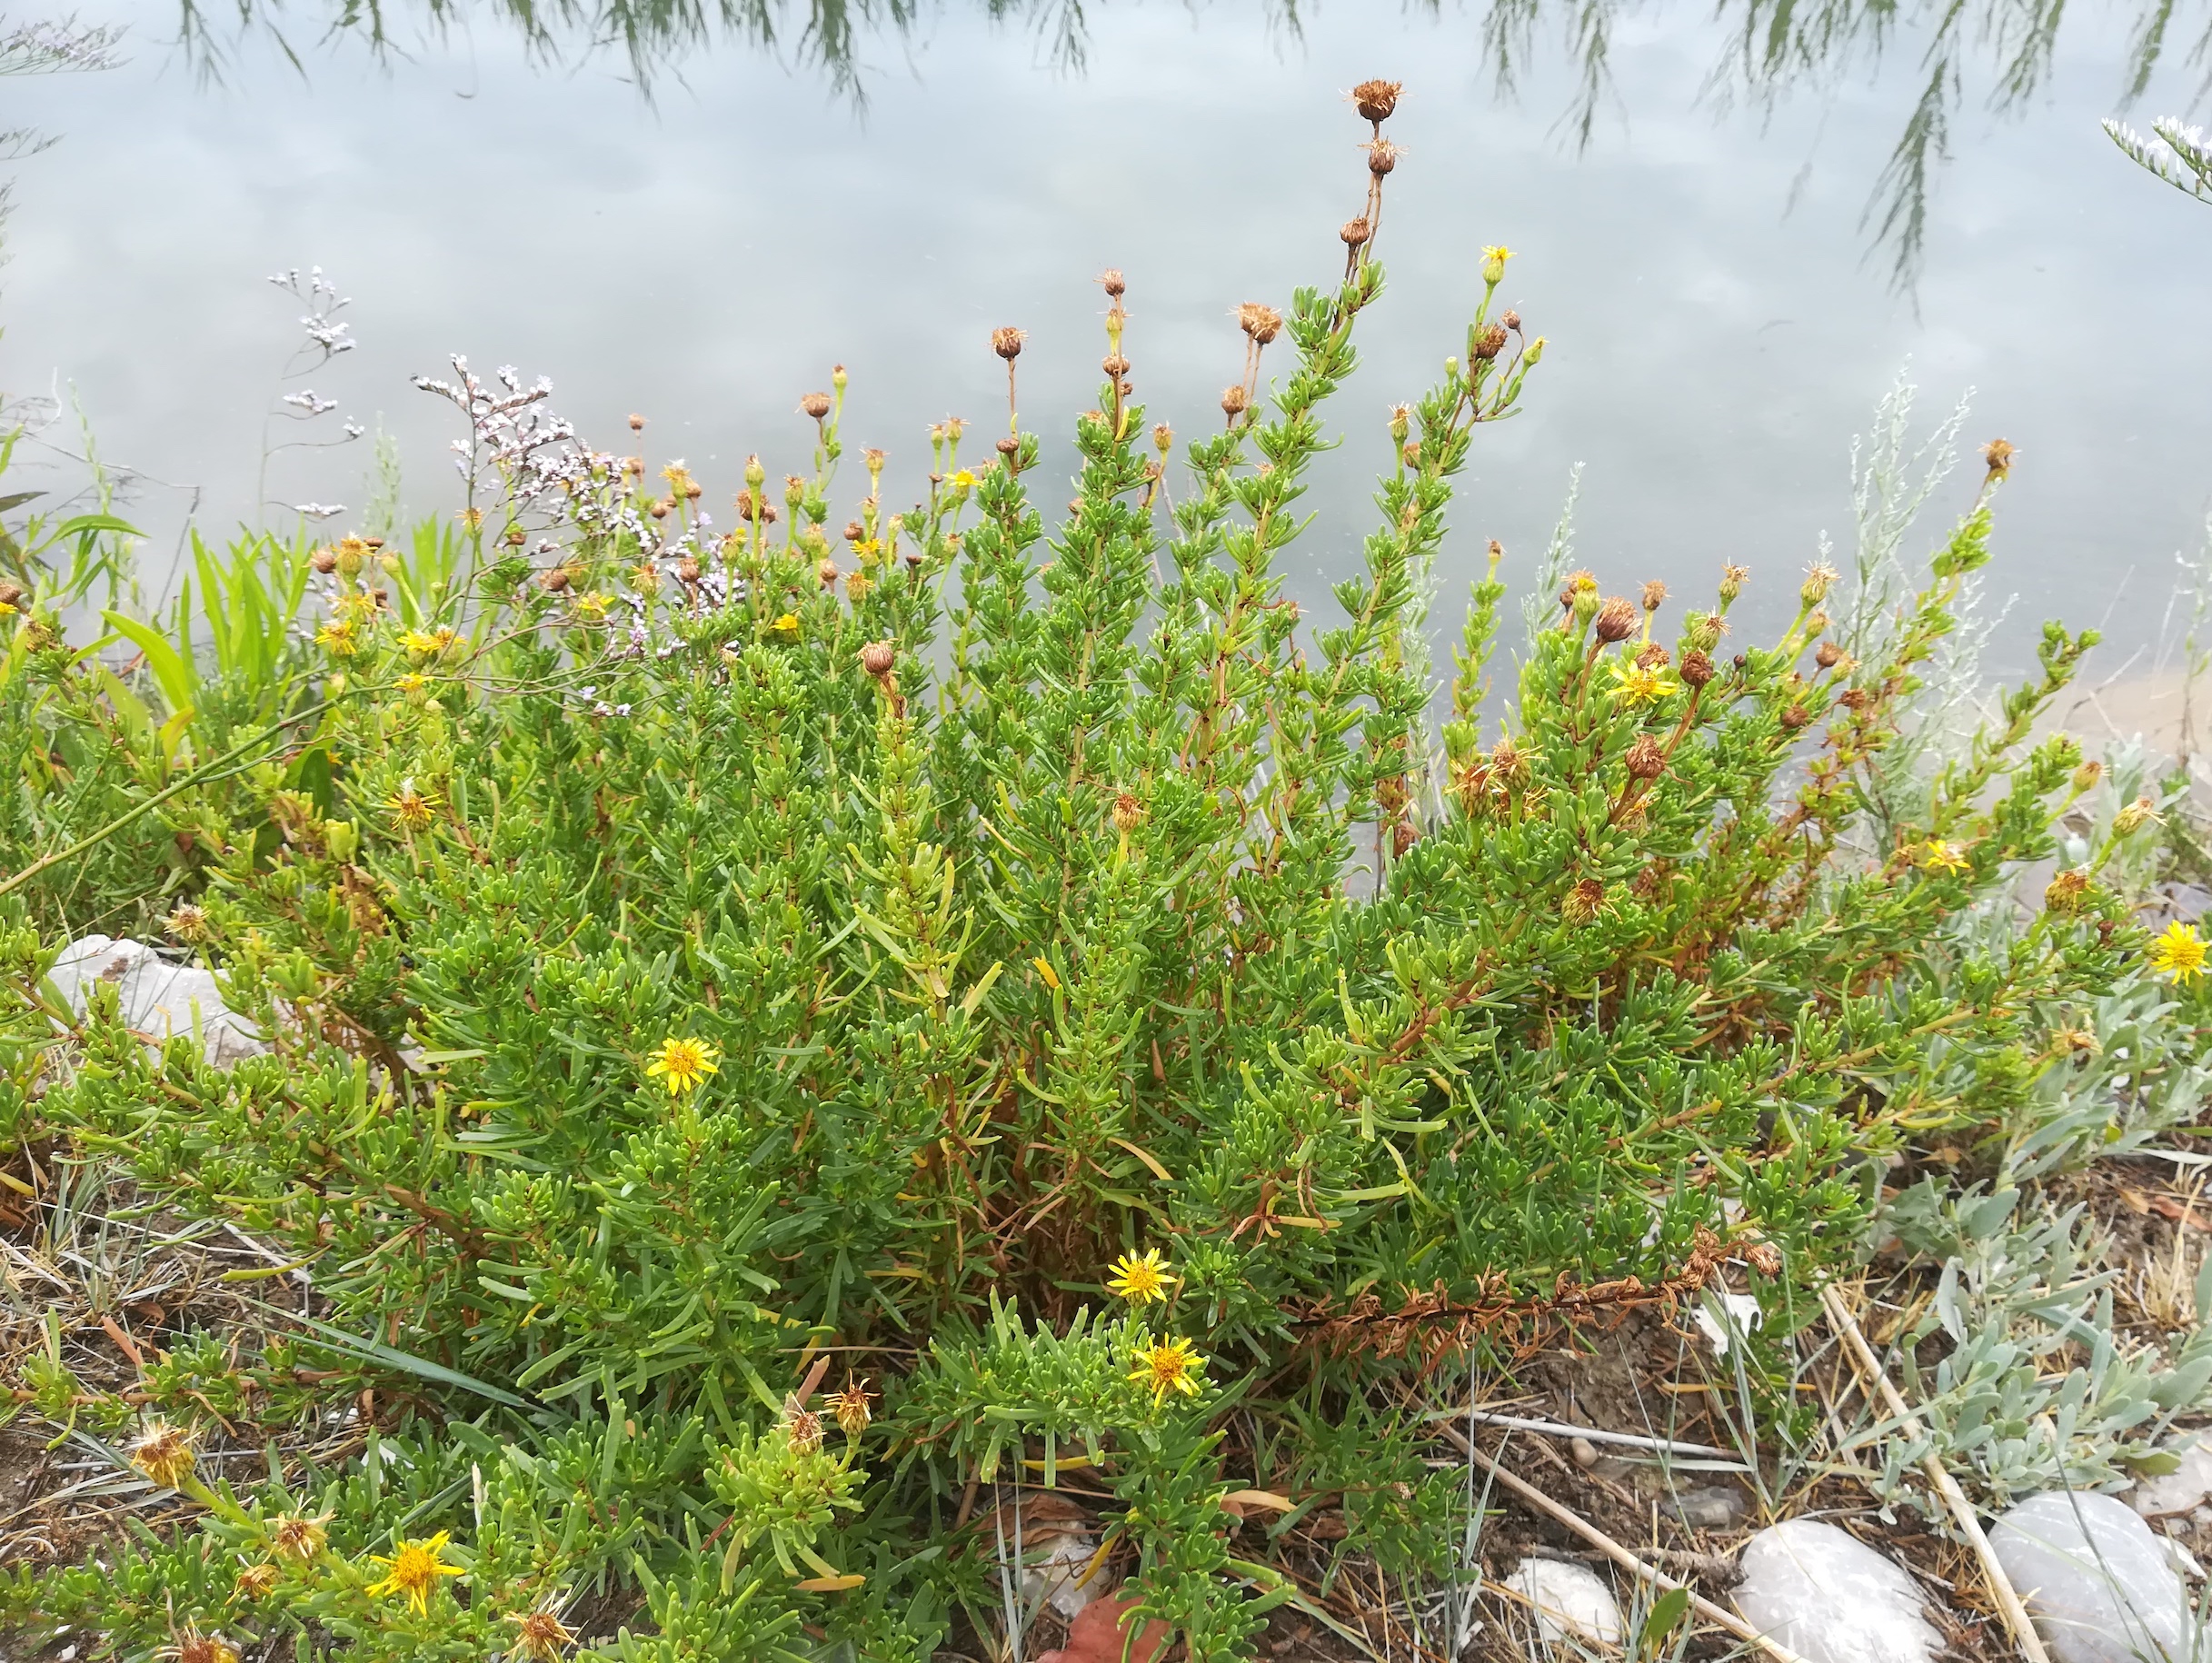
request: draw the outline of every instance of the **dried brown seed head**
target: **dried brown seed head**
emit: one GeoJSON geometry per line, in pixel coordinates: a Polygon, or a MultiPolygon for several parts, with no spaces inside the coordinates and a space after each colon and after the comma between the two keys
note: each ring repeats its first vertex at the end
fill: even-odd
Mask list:
{"type": "Polygon", "coordinates": [[[1118,300],[1126,291],[1127,284],[1123,274],[1118,269],[1108,269],[1099,277],[1098,281],[1109,297],[1118,300]]]}
{"type": "Polygon", "coordinates": [[[821,583],[825,587],[834,584],[840,574],[839,569],[833,560],[825,557],[817,563],[817,576],[821,583]]]}
{"type": "Polygon", "coordinates": [[[1637,632],[1637,609],[1625,596],[1607,597],[1597,612],[1596,632],[1599,641],[1610,643],[1625,640],[1637,632]]]}
{"type": "MultiPolygon", "coordinates": [[[[328,575],[335,571],[338,563],[338,557],[334,550],[327,548],[316,549],[311,559],[311,564],[314,570],[320,574],[328,575]]],[[[8,604],[15,604],[11,599],[8,604]]]]}
{"type": "Polygon", "coordinates": [[[800,404],[801,411],[808,416],[819,422],[827,416],[833,405],[830,393],[820,392],[811,392],[803,396],[800,404]]]}
{"type": "Polygon", "coordinates": [[[1637,668],[1647,671],[1665,668],[1670,663],[1670,654],[1665,646],[1656,642],[1645,643],[1635,656],[1634,662],[1637,668]]]}
{"type": "Polygon", "coordinates": [[[1402,83],[1370,78],[1356,85],[1350,95],[1360,118],[1378,124],[1390,117],[1402,90],[1402,83]]]}
{"type": "Polygon", "coordinates": [[[1800,590],[1801,603],[1808,608],[1816,607],[1827,594],[1838,577],[1837,570],[1824,563],[1819,563],[1809,568],[1800,590]]]}
{"type": "Polygon", "coordinates": [[[1235,383],[1224,389],[1221,400],[1221,406],[1225,415],[1232,419],[1249,408],[1250,401],[1249,393],[1241,383],[1235,383]]]}
{"type": "Polygon", "coordinates": [[[654,502],[649,511],[652,517],[657,521],[665,519],[672,511],[672,503],[664,499],[654,502]]]}
{"type": "Polygon", "coordinates": [[[701,563],[693,556],[686,554],[678,561],[675,570],[678,580],[687,585],[693,585],[699,581],[702,572],[701,563]]]}
{"type": "Polygon", "coordinates": [[[1655,579],[1647,582],[1643,586],[1640,597],[1642,608],[1647,613],[1654,613],[1663,605],[1669,595],[1669,589],[1663,581],[1655,579]]]}
{"type": "Polygon", "coordinates": [[[1394,858],[1403,859],[1419,841],[1420,834],[1415,825],[1410,821],[1401,820],[1395,824],[1392,833],[1392,851],[1394,858]]]}
{"type": "Polygon", "coordinates": [[[1509,307],[1501,315],[1501,322],[1509,331],[1518,333],[1521,330],[1522,321],[1517,310],[1509,307]]]}
{"type": "Polygon", "coordinates": [[[1117,794],[1111,810],[1111,822],[1118,832],[1125,836],[1132,832],[1146,820],[1146,811],[1141,802],[1132,793],[1123,792],[1117,794]]]}
{"type": "Polygon", "coordinates": [[[1236,314],[1241,329],[1259,345],[1263,347],[1277,338],[1282,326],[1282,316],[1278,310],[1260,303],[1246,302],[1239,306],[1236,314]]]}
{"type": "Polygon", "coordinates": [[[891,672],[896,662],[896,652],[893,643],[888,639],[867,643],[862,650],[860,656],[861,666],[871,677],[882,678],[891,672]]]}
{"type": "Polygon", "coordinates": [[[866,534],[865,528],[860,521],[854,520],[847,523],[843,529],[842,535],[847,543],[856,543],[863,540],[866,534]]]}
{"type": "Polygon", "coordinates": [[[1368,167],[1371,174],[1378,178],[1384,177],[1393,171],[1399,158],[1403,153],[1400,147],[1387,140],[1377,139],[1362,146],[1368,153],[1368,167]]]}
{"type": "Polygon", "coordinates": [[[1368,219],[1362,216],[1347,221],[1340,229],[1340,235],[1341,240],[1349,248],[1357,249],[1366,244],[1371,239],[1371,227],[1368,219]]]}
{"type": "Polygon", "coordinates": [[[1711,660],[1704,651],[1693,649],[1684,654],[1678,672],[1685,684],[1695,690],[1710,682],[1718,672],[1711,660]]]}
{"type": "Polygon", "coordinates": [[[1485,325],[1476,333],[1472,342],[1472,355],[1476,360],[1487,362],[1497,358],[1507,343],[1509,334],[1501,324],[1491,323],[1485,325]]]}
{"type": "Polygon", "coordinates": [[[1643,734],[1629,747],[1625,759],[1627,770],[1631,778],[1642,780],[1656,779],[1663,772],[1666,765],[1665,754],[1657,741],[1650,734],[1643,734]]]}
{"type": "Polygon", "coordinates": [[[634,433],[641,432],[646,423],[646,419],[640,413],[632,413],[628,418],[628,424],[631,431],[634,433]]]}
{"type": "Polygon", "coordinates": [[[1831,642],[1823,642],[1815,652],[1815,662],[1823,671],[1832,669],[1844,656],[1843,651],[1831,642]]]}
{"type": "Polygon", "coordinates": [[[1981,449],[1988,476],[1998,479],[2008,477],[2012,460],[2018,453],[2018,448],[2002,437],[1991,441],[1981,449]]]}
{"type": "Polygon", "coordinates": [[[573,1643],[578,1637],[553,1612],[543,1610],[507,1614],[505,1618],[517,1626],[511,1655],[521,1654],[539,1663],[557,1663],[565,1647],[573,1643]]]}
{"type": "Polygon", "coordinates": [[[1155,424],[1152,433],[1152,438],[1155,447],[1163,457],[1171,449],[1174,436],[1171,426],[1165,422],[1155,424]]]}
{"type": "Polygon", "coordinates": [[[571,574],[565,568],[554,567],[541,573],[539,581],[543,589],[549,593],[558,593],[569,589],[572,580],[571,574]]]}
{"type": "Polygon", "coordinates": [[[996,441],[995,448],[1000,454],[1011,460],[1018,456],[1021,448],[1019,441],[1011,434],[996,441]]]}
{"type": "Polygon", "coordinates": [[[1010,363],[1020,355],[1027,334],[1022,329],[1011,326],[1001,326],[992,331],[991,341],[993,353],[1010,363]]]}
{"type": "Polygon", "coordinates": [[[1807,726],[1812,719],[1810,710],[1801,702],[1794,702],[1783,712],[1779,720],[1782,727],[1789,732],[1797,732],[1807,726]]]}
{"type": "Polygon", "coordinates": [[[1118,378],[1127,373],[1131,367],[1130,360],[1119,354],[1107,355],[1101,362],[1101,370],[1110,376],[1118,378]]]}

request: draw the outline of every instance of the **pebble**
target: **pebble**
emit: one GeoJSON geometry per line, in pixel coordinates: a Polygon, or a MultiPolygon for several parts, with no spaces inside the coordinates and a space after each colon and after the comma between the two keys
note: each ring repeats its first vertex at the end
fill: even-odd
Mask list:
{"type": "Polygon", "coordinates": [[[103,981],[115,984],[122,1017],[126,1025],[156,1045],[174,1035],[193,1033],[195,1017],[211,1062],[220,1067],[270,1050],[251,1023],[226,1006],[213,973],[197,966],[171,964],[144,942],[95,934],[72,942],[55,961],[49,977],[56,990],[79,1015],[87,1010],[92,984],[103,981]]]}
{"type": "Polygon", "coordinates": [[[1618,1647],[1626,1637],[1626,1624],[1609,1585],[1592,1569],[1579,1565],[1534,1558],[1522,1559],[1506,1579],[1504,1586],[1526,1598],[1534,1608],[1540,1638],[1555,1645],[1571,1638],[1618,1647]]]}
{"type": "Polygon", "coordinates": [[[1669,1512],[1689,1527],[1711,1530],[1732,1529],[1741,1521],[1748,1508],[1741,1493],[1727,1488],[1706,1488],[1684,1491],[1669,1496],[1664,1505],[1669,1512]]]}
{"type": "Polygon", "coordinates": [[[2056,1663],[2138,1663],[2145,1658],[2181,1663],[2192,1654],[2186,1637],[2190,1615],[2185,1588],[2166,1545],[2127,1504],[2112,1495],[2047,1492],[2023,1501],[2001,1516],[1988,1536],[1997,1558],[2037,1623],[2056,1663]]]}
{"type": "Polygon", "coordinates": [[[1569,1452],[1576,1464],[1586,1470],[1596,1467],[1599,1458],[1596,1446],[1587,1438],[1577,1436],[1570,1440],[1569,1452]]]}
{"type": "Polygon", "coordinates": [[[1792,1519],[1760,1531],[1744,1546],[1739,1563],[1743,1578],[1731,1595],[1744,1619],[1811,1663],[1928,1663],[1944,1642],[1920,1612],[1928,1598],[1912,1577],[1894,1562],[1835,1526],[1812,1519],[1792,1519]]]}
{"type": "Polygon", "coordinates": [[[2173,1472],[2142,1479],[2127,1497],[2137,1514],[2147,1519],[2163,1515],[2188,1513],[2200,1508],[2212,1495],[2212,1445],[2200,1436],[2191,1435],[2167,1446],[2163,1452],[2175,1456],[2179,1463],[2173,1472]]]}

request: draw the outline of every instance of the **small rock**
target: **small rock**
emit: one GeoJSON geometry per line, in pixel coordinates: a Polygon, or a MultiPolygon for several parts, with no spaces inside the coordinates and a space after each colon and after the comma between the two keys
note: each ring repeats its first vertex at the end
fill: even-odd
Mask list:
{"type": "Polygon", "coordinates": [[[2004,1514],[1988,1534],[1997,1558],[2034,1618],[2057,1663],[2137,1663],[2145,1658],[2179,1663],[2191,1655],[2186,1634],[2191,1619],[2184,1587],[2165,1545],[2126,1503],[2109,1495],[2048,1492],[2028,1499],[2004,1514]]]}
{"type": "Polygon", "coordinates": [[[1586,1470],[1595,1468],[1599,1459],[1596,1446],[1587,1438],[1577,1436],[1570,1440],[1569,1452],[1576,1464],[1586,1470]]]}
{"type": "Polygon", "coordinates": [[[226,1006],[213,973],[200,967],[172,965],[146,943],[94,934],[72,942],[58,958],[48,976],[56,991],[80,1015],[87,1010],[93,982],[115,982],[125,1024],[156,1046],[174,1035],[192,1033],[196,1018],[210,1062],[220,1067],[270,1050],[251,1023],[226,1006]]]}
{"type": "Polygon", "coordinates": [[[1920,1614],[1928,1598],[1913,1578],[1888,1558],[1831,1524],[1796,1519],[1759,1532],[1744,1548],[1740,1558],[1742,1580],[1731,1595],[1745,1620],[1812,1663],[1928,1663],[1944,1642],[1920,1614]]]}
{"type": "Polygon", "coordinates": [[[1614,1595],[1604,1579],[1588,1567],[1542,1558],[1525,1558],[1509,1575],[1504,1586],[1525,1598],[1535,1609],[1540,1638],[1552,1645],[1571,1638],[1615,1647],[1622,1643],[1626,1633],[1625,1622],[1614,1595]]]}
{"type": "Polygon", "coordinates": [[[2127,1497],[2138,1515],[2147,1519],[2164,1515],[2186,1513],[2200,1508],[2212,1495],[2212,1442],[2198,1435],[2191,1435],[2167,1446],[2165,1451],[2177,1458],[2179,1464],[2173,1472],[2142,1479],[2127,1497]]]}
{"type": "Polygon", "coordinates": [[[1668,1511],[1685,1524],[1693,1528],[1714,1530],[1731,1530],[1741,1521],[1747,1509],[1744,1497],[1734,1489],[1720,1487],[1692,1489],[1670,1495],[1664,1504],[1668,1511]]]}

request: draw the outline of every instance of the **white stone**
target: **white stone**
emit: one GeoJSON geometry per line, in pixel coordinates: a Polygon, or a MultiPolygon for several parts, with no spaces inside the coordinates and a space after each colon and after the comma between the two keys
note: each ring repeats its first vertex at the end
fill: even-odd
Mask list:
{"type": "Polygon", "coordinates": [[[1942,1646],[1942,1638],[1921,1614],[1928,1597],[1912,1577],[1894,1562],[1835,1526],[1813,1519],[1792,1519],[1761,1531],[1744,1546],[1740,1559],[1742,1579],[1732,1596],[1744,1619],[1811,1663],[1927,1663],[1942,1646]]]}
{"type": "Polygon", "coordinates": [[[58,995],[80,1016],[87,1010],[93,983],[105,981],[115,984],[122,1018],[127,1026],[156,1046],[174,1035],[194,1033],[196,1021],[210,1062],[222,1067],[270,1049],[251,1023],[226,1006],[213,973],[200,967],[172,965],[147,944],[93,934],[71,943],[55,961],[48,978],[58,995]]]}
{"type": "Polygon", "coordinates": [[[2193,1624],[2184,1587],[2164,1543],[2127,1505],[2111,1495],[2048,1492],[2024,1500],[2002,1516],[1988,1535],[1998,1560],[2033,1616],[2057,1663],[2186,1663],[2192,1651],[2186,1636],[2193,1624]]]}
{"type": "Polygon", "coordinates": [[[1625,1639],[1626,1625],[1615,1597],[1605,1580],[1586,1566],[1533,1558],[1523,1559],[1509,1576],[1503,1586],[1523,1597],[1534,1608],[1541,1639],[1555,1645],[1571,1638],[1618,1647],[1625,1639]]]}
{"type": "Polygon", "coordinates": [[[2167,1445],[2165,1451],[2177,1457],[2179,1464],[2173,1472],[2143,1479],[2127,1496],[2137,1513],[2146,1519],[2193,1511],[2212,1497],[2212,1444],[2198,1436],[2189,1436],[2167,1445]]]}
{"type": "Polygon", "coordinates": [[[1102,1572],[1093,1574],[1096,1546],[1087,1535],[1072,1532],[1055,1537],[1044,1557],[1025,1563],[1021,1581],[1023,1598],[1033,1607],[1041,1598],[1049,1602],[1062,1619],[1071,1622],[1096,1597],[1105,1580],[1102,1572]]]}

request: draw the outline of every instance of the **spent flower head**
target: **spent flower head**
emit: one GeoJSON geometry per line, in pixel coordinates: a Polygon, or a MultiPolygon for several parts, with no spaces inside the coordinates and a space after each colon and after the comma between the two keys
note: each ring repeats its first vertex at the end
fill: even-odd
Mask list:
{"type": "Polygon", "coordinates": [[[1925,870],[1946,875],[1953,875],[1969,871],[1970,866],[1963,852],[1946,840],[1932,838],[1924,841],[1917,851],[1917,861],[1925,870]]]}
{"type": "Polygon", "coordinates": [[[504,1614],[503,1620],[517,1625],[512,1654],[521,1654],[543,1663],[555,1663],[566,1647],[574,1643],[577,1637],[554,1612],[542,1608],[504,1614]]]}
{"type": "Polygon", "coordinates": [[[179,1489],[195,1473],[196,1464],[193,1429],[178,1426],[157,1415],[147,1419],[129,1452],[130,1465],[156,1487],[173,1490],[179,1489]]]}

